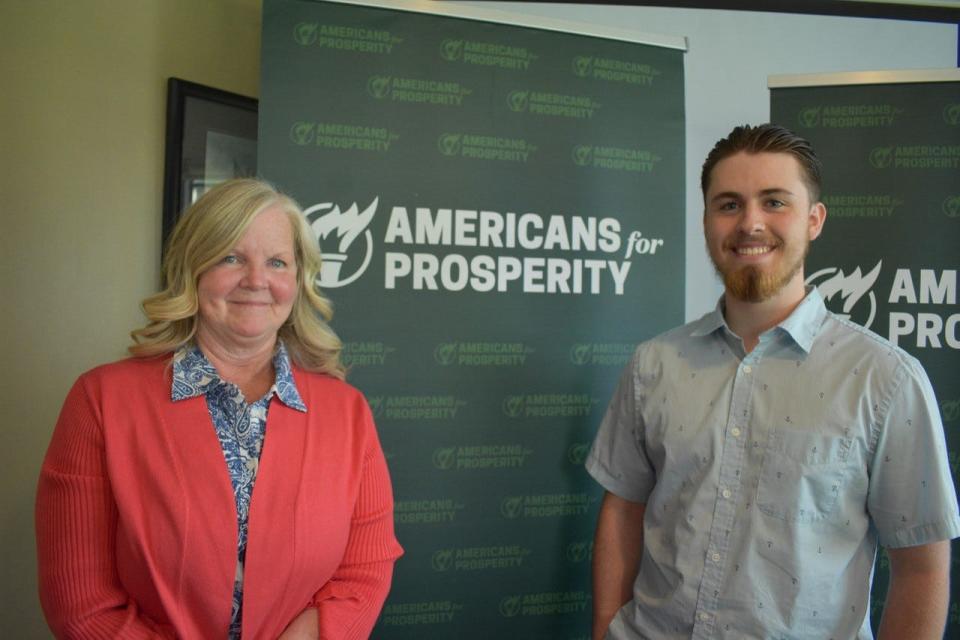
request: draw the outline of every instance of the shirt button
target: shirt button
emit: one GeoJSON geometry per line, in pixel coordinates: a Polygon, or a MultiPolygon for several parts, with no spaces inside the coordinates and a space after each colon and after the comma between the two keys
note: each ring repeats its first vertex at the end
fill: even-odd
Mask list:
{"type": "Polygon", "coordinates": [[[714,562],[719,562],[721,557],[722,556],[718,553],[714,553],[711,557],[714,562]]]}
{"type": "Polygon", "coordinates": [[[743,368],[743,372],[748,374],[752,372],[752,367],[749,365],[745,365],[743,368]]]}
{"type": "Polygon", "coordinates": [[[730,498],[732,494],[730,490],[725,488],[722,492],[722,496],[725,498],[729,499],[730,498]]]}
{"type": "Polygon", "coordinates": [[[731,434],[735,437],[739,437],[741,433],[740,429],[734,426],[731,430],[731,434]]]}

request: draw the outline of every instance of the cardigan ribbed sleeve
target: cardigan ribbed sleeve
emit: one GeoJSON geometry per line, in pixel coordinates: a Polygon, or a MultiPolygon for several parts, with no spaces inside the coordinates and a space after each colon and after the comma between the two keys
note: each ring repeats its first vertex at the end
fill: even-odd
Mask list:
{"type": "Polygon", "coordinates": [[[173,632],[144,617],[121,585],[116,571],[115,550],[117,511],[105,469],[105,457],[100,409],[82,377],[72,388],[64,404],[41,470],[36,501],[35,521],[37,541],[40,600],[48,622],[56,637],[76,639],[108,639],[174,638],[173,632]]]}
{"type": "Polygon", "coordinates": [[[364,459],[362,476],[347,543],[341,563],[331,578],[314,596],[312,605],[318,609],[319,635],[320,640],[362,640],[368,638],[389,591],[394,563],[403,552],[394,535],[392,486],[385,460],[365,406],[365,418],[369,421],[371,437],[364,459]]]}

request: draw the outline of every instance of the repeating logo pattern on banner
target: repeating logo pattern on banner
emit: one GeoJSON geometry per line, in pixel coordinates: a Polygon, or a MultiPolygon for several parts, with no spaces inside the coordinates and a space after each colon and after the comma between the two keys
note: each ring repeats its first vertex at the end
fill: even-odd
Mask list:
{"type": "Polygon", "coordinates": [[[332,325],[340,337],[349,381],[366,396],[391,471],[397,536],[406,553],[396,565],[391,593],[372,637],[388,640],[452,637],[473,640],[495,637],[582,640],[590,636],[590,559],[601,490],[582,466],[614,386],[640,341],[683,322],[684,210],[683,60],[679,50],[565,33],[345,3],[265,0],[258,169],[301,203],[324,259],[318,282],[335,307],[332,325]]]}
{"type": "MultiPolygon", "coordinates": [[[[957,305],[958,223],[960,212],[957,177],[960,161],[960,82],[819,87],[801,87],[772,91],[771,112],[775,121],[794,128],[811,142],[824,163],[824,202],[827,207],[827,221],[822,235],[813,244],[806,264],[807,284],[817,286],[833,313],[870,329],[918,358],[929,375],[939,402],[955,482],[960,471],[960,310],[957,305]]],[[[872,595],[872,623],[877,627],[885,598],[890,564],[885,553],[879,554],[872,595]]],[[[960,616],[952,610],[945,638],[960,635],[960,616]]],[[[960,602],[960,575],[955,567],[952,578],[952,601],[960,602]]]]}

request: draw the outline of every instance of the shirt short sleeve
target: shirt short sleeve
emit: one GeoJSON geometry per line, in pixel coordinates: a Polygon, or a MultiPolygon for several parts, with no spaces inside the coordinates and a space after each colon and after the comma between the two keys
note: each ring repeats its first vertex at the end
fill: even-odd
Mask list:
{"type": "Polygon", "coordinates": [[[585,464],[587,470],[605,489],[618,496],[632,502],[645,504],[656,480],[656,474],[644,448],[644,426],[640,409],[641,392],[638,372],[640,348],[626,367],[600,426],[585,464]]]}
{"type": "Polygon", "coordinates": [[[914,359],[902,364],[895,377],[895,386],[886,407],[879,407],[881,419],[875,452],[872,459],[867,507],[879,535],[879,544],[892,548],[913,546],[960,537],[960,519],[954,485],[948,462],[944,432],[932,386],[924,371],[914,359]]]}

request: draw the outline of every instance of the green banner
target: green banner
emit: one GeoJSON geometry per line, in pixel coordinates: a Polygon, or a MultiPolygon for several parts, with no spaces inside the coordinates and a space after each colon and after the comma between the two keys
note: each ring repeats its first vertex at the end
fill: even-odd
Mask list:
{"type": "MultiPolygon", "coordinates": [[[[957,270],[960,259],[960,76],[951,82],[893,82],[885,84],[777,88],[771,92],[771,118],[810,140],[824,164],[824,199],[828,213],[824,234],[813,244],[807,263],[808,282],[818,286],[831,310],[867,327],[919,358],[931,379],[940,405],[955,483],[960,469],[960,314],[957,304],[957,270]]],[[[951,603],[946,637],[960,637],[960,547],[954,542],[951,603]]],[[[888,557],[883,552],[878,559],[871,604],[874,629],[878,626],[889,578],[888,557]]]]}
{"type": "Polygon", "coordinates": [[[326,258],[321,283],[336,305],[334,327],[344,340],[351,381],[365,392],[374,411],[395,484],[397,533],[407,553],[397,564],[394,583],[374,638],[516,638],[587,639],[591,606],[589,567],[600,490],[582,468],[585,455],[617,379],[637,343],[683,321],[684,241],[684,142],[682,50],[431,14],[326,2],[265,0],[258,168],[262,174],[301,201],[326,258]]]}

